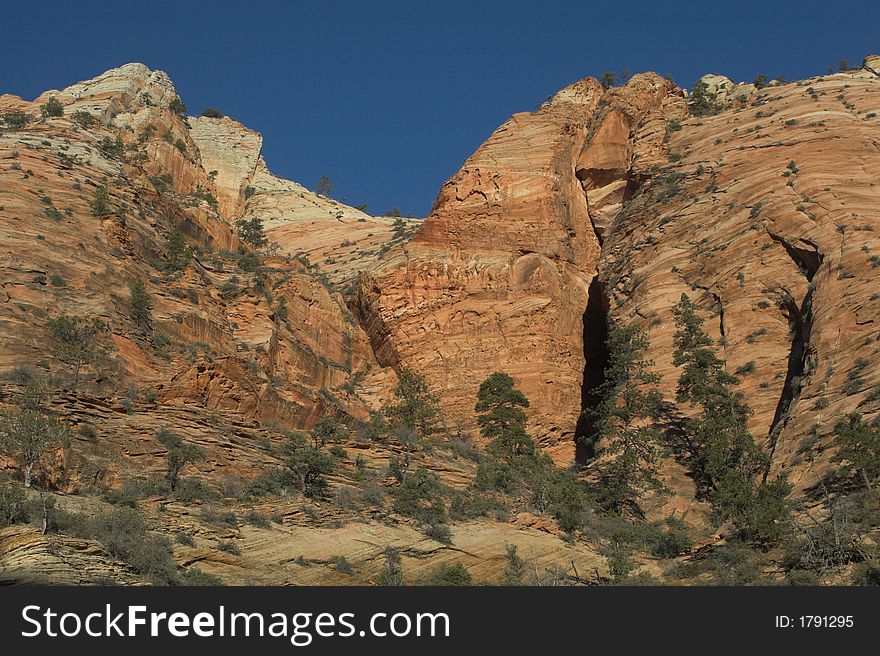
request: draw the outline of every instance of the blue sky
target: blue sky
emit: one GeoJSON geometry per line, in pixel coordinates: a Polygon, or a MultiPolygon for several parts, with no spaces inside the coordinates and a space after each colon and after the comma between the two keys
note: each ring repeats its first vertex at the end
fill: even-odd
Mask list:
{"type": "Polygon", "coordinates": [[[264,155],[272,171],[312,187],[323,173],[332,176],[336,196],[352,204],[367,203],[374,213],[394,206],[418,216],[427,214],[440,186],[499,124],[516,112],[530,109],[552,92],[579,78],[608,71],[657,71],[688,87],[704,72],[720,72],[738,80],[751,80],[758,73],[795,79],[822,72],[842,59],[859,64],[866,53],[880,50],[880,1],[694,2],[460,0],[391,2],[361,1],[171,2],[27,2],[0,0],[0,91],[31,98],[48,88],[59,88],[133,60],[168,72],[192,114],[214,106],[265,135],[264,155]]]}

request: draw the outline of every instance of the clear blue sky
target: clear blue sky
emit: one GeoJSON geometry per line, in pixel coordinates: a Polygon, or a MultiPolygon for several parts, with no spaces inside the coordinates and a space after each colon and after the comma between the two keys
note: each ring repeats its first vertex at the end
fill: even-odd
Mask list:
{"type": "Polygon", "coordinates": [[[704,72],[719,72],[739,80],[750,80],[758,73],[794,79],[820,73],[843,58],[858,64],[866,53],[880,50],[880,1],[679,2],[465,0],[379,2],[374,0],[153,2],[36,1],[0,0],[0,90],[31,99],[48,88],[59,88],[133,60],[168,72],[192,114],[214,106],[265,135],[264,155],[272,171],[312,187],[325,172],[333,178],[336,196],[352,204],[367,203],[373,212],[396,206],[419,217],[428,211],[441,184],[491,132],[514,112],[529,110],[548,95],[576,79],[610,70],[657,71],[688,87],[704,72]]]}

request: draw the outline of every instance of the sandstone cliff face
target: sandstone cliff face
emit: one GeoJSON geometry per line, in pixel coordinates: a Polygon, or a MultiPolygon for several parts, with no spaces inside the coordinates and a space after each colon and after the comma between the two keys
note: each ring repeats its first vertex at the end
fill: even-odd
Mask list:
{"type": "Polygon", "coordinates": [[[433,210],[410,243],[393,253],[380,268],[363,276],[358,305],[376,354],[384,365],[409,367],[424,373],[441,399],[448,419],[470,431],[474,425],[473,403],[478,385],[494,370],[509,372],[530,399],[530,427],[537,440],[559,463],[573,461],[585,363],[583,318],[600,254],[601,230],[627,193],[628,185],[663,152],[664,116],[682,116],[685,103],[674,85],[654,75],[635,76],[624,89],[607,92],[591,77],[566,88],[536,112],[516,115],[498,129],[442,188],[433,210]]]}
{"type": "Polygon", "coordinates": [[[46,320],[62,313],[99,318],[108,325],[106,360],[85,370],[86,387],[103,399],[123,399],[150,389],[166,404],[227,411],[287,428],[308,428],[327,411],[363,418],[386,390],[389,377],[377,365],[367,340],[339,294],[312,269],[282,253],[263,261],[264,283],[237,266],[235,250],[241,246],[232,225],[245,211],[246,189],[258,175],[268,175],[259,157],[261,138],[230,119],[183,119],[167,106],[177,95],[167,76],[133,63],[59,92],[47,92],[32,103],[8,95],[0,98],[0,112],[25,111],[35,118],[27,127],[0,133],[0,263],[2,291],[0,370],[31,364],[66,376],[51,352],[46,320]],[[127,315],[128,282],[143,279],[154,304],[149,332],[140,332],[127,315]],[[195,249],[191,263],[180,273],[165,270],[167,238],[174,227],[182,231],[195,249]],[[53,96],[65,105],[64,117],[39,118],[39,104],[53,96]],[[98,187],[108,188],[108,206],[96,211],[91,204],[98,187]],[[89,111],[97,121],[86,128],[73,118],[73,111],[89,111]]]}

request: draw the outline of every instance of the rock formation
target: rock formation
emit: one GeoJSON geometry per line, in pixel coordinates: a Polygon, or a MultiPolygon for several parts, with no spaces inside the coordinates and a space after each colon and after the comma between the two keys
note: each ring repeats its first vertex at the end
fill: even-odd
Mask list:
{"type": "MultiPolygon", "coordinates": [[[[173,495],[144,492],[143,506],[165,534],[191,536],[173,547],[176,561],[236,583],[375,582],[386,545],[400,548],[410,573],[461,558],[482,581],[500,581],[504,570],[503,543],[518,544],[537,563],[608,575],[599,537],[564,542],[556,522],[533,508],[473,516],[460,509],[452,548],[390,512],[382,495],[401,483],[388,472],[413,455],[405,439],[375,439],[364,422],[385,403],[402,368],[422,374],[442,407],[448,441],[417,456],[453,496],[469,490],[477,469],[467,437],[479,442],[474,405],[479,384],[494,371],[507,371],[530,400],[528,430],[562,468],[578,462],[577,439],[590,429],[581,416],[607,365],[604,341],[610,324],[637,326],[649,335],[651,357],[665,400],[674,401],[678,370],[673,364],[673,306],[684,292],[697,304],[752,413],[749,426],[770,459],[768,478],[784,475],[794,484],[793,499],[812,503],[838,452],[833,424],[852,411],[874,421],[880,411],[880,324],[877,277],[880,266],[880,140],[880,59],[871,55],[860,69],[759,88],[714,74],[701,79],[713,103],[705,115],[689,115],[687,92],[653,73],[635,75],[620,87],[605,88],[592,77],[573,83],[533,112],[516,114],[496,131],[442,187],[425,221],[367,214],[272,174],[262,156],[262,136],[228,117],[186,117],[168,76],[132,63],[32,101],[0,95],[0,373],[28,366],[66,381],[69,373],[53,352],[47,321],[62,314],[94,317],[105,323],[101,356],[84,366],[80,388],[61,383],[48,403],[73,428],[73,440],[47,454],[39,475],[66,508],[98,513],[128,480],[163,476],[168,446],[156,436],[172,428],[204,456],[189,469],[211,491],[190,502],[173,495]],[[341,421],[347,433],[325,499],[313,505],[298,494],[254,501],[240,492],[282,463],[285,434],[309,430],[328,415],[341,421]],[[153,304],[149,326],[136,325],[129,308],[129,282],[142,280],[153,304]],[[238,235],[237,223],[261,218],[270,246],[259,254],[238,235]],[[219,499],[240,518],[220,527],[208,518],[219,499]],[[186,262],[175,261],[171,244],[178,231],[184,235],[186,262]],[[54,98],[63,105],[62,116],[40,116],[40,105],[54,98]],[[335,568],[342,556],[358,561],[353,580],[335,568]],[[228,538],[246,547],[242,557],[215,548],[228,538]],[[270,527],[240,520],[252,512],[274,518],[270,527]],[[20,112],[30,115],[28,124],[12,125],[20,112]],[[371,507],[361,496],[382,499],[371,507]]],[[[92,541],[16,525],[0,529],[0,582],[144,582],[92,541]]],[[[717,542],[685,465],[664,453],[659,470],[670,494],[644,500],[649,519],[687,514],[707,547],[717,542]]],[[[0,392],[4,408],[23,387],[7,375],[0,392]]],[[[661,576],[671,568],[642,557],[645,570],[661,576]]],[[[13,475],[15,460],[0,449],[0,468],[13,475]]]]}
{"type": "Polygon", "coordinates": [[[364,273],[358,304],[375,352],[384,365],[410,367],[425,374],[440,397],[448,418],[468,431],[474,429],[473,401],[478,384],[496,369],[510,373],[531,400],[530,427],[540,444],[561,464],[573,461],[585,363],[583,319],[600,255],[602,231],[631,188],[664,152],[663,137],[666,120],[685,115],[684,99],[674,85],[654,75],[638,75],[623,88],[606,91],[591,77],[565,88],[535,113],[517,114],[497,130],[442,188],[432,211],[412,241],[399,249],[376,270],[364,273]]]}

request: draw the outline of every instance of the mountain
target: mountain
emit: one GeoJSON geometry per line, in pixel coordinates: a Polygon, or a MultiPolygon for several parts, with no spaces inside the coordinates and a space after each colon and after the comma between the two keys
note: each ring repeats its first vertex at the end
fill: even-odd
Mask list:
{"type": "MultiPolygon", "coordinates": [[[[386,583],[401,556],[405,582],[432,580],[459,562],[479,581],[507,581],[526,558],[534,583],[602,582],[636,575],[685,584],[711,580],[711,564],[740,542],[735,524],[718,522],[689,460],[665,444],[655,460],[661,484],[623,514],[602,511],[601,470],[610,453],[586,414],[608,388],[608,328],[633,327],[646,335],[669,434],[686,430],[698,408],[678,401],[673,306],[687,294],[750,412],[747,426],[766,461],[763,480],[787,479],[793,515],[833,519],[838,505],[877,501],[839,472],[840,421],[854,411],[870,423],[880,412],[877,297],[880,146],[880,58],[868,57],[861,68],[795,82],[739,84],[708,74],[689,92],[650,72],[614,88],[587,77],[560,91],[534,112],[513,115],[442,186],[428,218],[375,217],[272,174],[261,156],[262,135],[215,111],[188,117],[168,76],[133,63],[31,101],[0,95],[0,371],[7,372],[0,399],[7,418],[39,388],[39,413],[67,425],[70,435],[42,453],[32,489],[20,489],[22,462],[8,442],[0,451],[7,528],[0,528],[0,580],[83,584],[97,582],[386,583]],[[480,384],[495,371],[507,372],[529,401],[526,427],[539,449],[525,487],[486,486],[484,476],[497,464],[474,411],[480,384]],[[440,421],[429,430],[395,422],[414,372],[418,399],[437,398],[440,421]],[[148,563],[100,529],[109,520],[158,545],[148,563]],[[64,345],[63,320],[94,327],[79,368],[64,345]]],[[[872,562],[864,548],[810,574],[822,582],[847,582],[872,562]]],[[[749,566],[779,575],[792,539],[769,548],[744,547],[749,566]]],[[[861,539],[876,529],[876,518],[851,513],[861,539]]]]}

